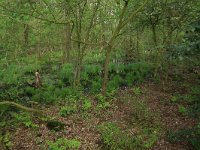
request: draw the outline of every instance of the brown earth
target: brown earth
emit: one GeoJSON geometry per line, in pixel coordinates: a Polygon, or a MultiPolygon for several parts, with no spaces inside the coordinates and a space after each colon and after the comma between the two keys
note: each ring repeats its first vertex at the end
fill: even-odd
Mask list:
{"type": "MultiPolygon", "coordinates": [[[[48,115],[53,116],[59,121],[65,124],[64,130],[59,131],[57,132],[49,130],[44,122],[38,122],[39,128],[35,129],[22,127],[18,128],[16,131],[12,131],[13,135],[12,141],[13,145],[12,150],[43,150],[47,149],[46,141],[54,141],[60,137],[71,139],[71,138],[79,140],[81,143],[81,150],[96,150],[100,149],[101,142],[100,135],[96,130],[96,126],[106,121],[110,121],[115,122],[119,124],[120,128],[125,129],[127,128],[128,120],[130,113],[131,109],[130,104],[122,102],[122,99],[127,99],[135,96],[131,88],[126,88],[119,91],[116,97],[113,101],[110,108],[106,110],[97,111],[91,110],[89,113],[83,114],[78,113],[72,116],[68,117],[62,117],[58,115],[59,109],[55,106],[50,106],[48,109],[48,115]]],[[[179,113],[177,105],[170,103],[170,97],[172,96],[173,86],[167,87],[167,90],[163,91],[161,87],[155,84],[151,83],[146,83],[140,86],[143,92],[138,98],[145,102],[149,108],[154,112],[159,114],[161,122],[163,133],[160,138],[150,150],[190,150],[193,148],[187,143],[180,143],[172,144],[167,141],[166,136],[166,130],[175,130],[187,128],[194,126],[196,123],[196,121],[183,115],[179,113]]]]}

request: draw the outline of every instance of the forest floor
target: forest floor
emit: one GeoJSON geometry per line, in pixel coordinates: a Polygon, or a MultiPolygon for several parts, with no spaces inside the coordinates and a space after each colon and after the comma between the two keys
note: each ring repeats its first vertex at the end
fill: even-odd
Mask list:
{"type": "MultiPolygon", "coordinates": [[[[36,119],[35,121],[38,125],[38,129],[27,128],[22,126],[15,131],[13,131],[12,140],[13,145],[12,150],[41,150],[46,149],[47,146],[46,141],[54,141],[58,138],[75,138],[81,142],[81,150],[97,149],[101,149],[102,142],[100,133],[96,130],[97,126],[105,122],[115,122],[119,127],[122,131],[127,131],[133,135],[133,136],[142,130],[139,126],[132,126],[134,123],[133,115],[139,112],[135,112],[134,109],[138,109],[137,106],[140,101],[144,103],[148,108],[156,116],[151,116],[150,120],[146,119],[148,121],[147,126],[151,126],[151,121],[155,120],[159,121],[160,127],[160,132],[159,137],[154,144],[151,150],[188,150],[192,149],[188,143],[179,143],[173,144],[169,142],[166,137],[167,131],[171,130],[175,130],[188,128],[193,126],[197,123],[196,120],[190,118],[184,115],[179,112],[177,104],[171,103],[170,98],[172,95],[174,90],[184,90],[173,86],[173,84],[167,86],[164,91],[158,84],[148,82],[143,84],[139,86],[141,93],[135,94],[132,88],[124,88],[118,91],[111,103],[111,105],[109,108],[98,111],[94,108],[86,113],[76,113],[70,116],[66,117],[61,117],[59,114],[59,106],[48,106],[48,115],[53,116],[59,121],[65,125],[63,130],[56,132],[48,129],[48,128],[44,122],[41,122],[36,119]],[[133,101],[138,101],[138,103],[134,103],[133,101]]],[[[95,100],[93,100],[94,107],[96,104],[95,100]]]]}

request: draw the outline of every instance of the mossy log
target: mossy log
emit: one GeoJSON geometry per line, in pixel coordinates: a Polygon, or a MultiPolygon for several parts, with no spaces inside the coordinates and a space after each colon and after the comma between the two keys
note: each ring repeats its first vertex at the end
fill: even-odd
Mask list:
{"type": "Polygon", "coordinates": [[[42,114],[46,111],[44,111],[32,108],[27,107],[17,103],[9,101],[2,101],[4,102],[0,102],[0,105],[5,105],[14,107],[25,111],[35,113],[42,114]]]}

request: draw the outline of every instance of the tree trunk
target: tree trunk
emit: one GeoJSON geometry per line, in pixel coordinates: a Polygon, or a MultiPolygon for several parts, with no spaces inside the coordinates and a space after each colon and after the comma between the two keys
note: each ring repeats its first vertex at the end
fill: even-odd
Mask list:
{"type": "Polygon", "coordinates": [[[110,56],[112,48],[112,46],[108,46],[106,49],[106,57],[104,65],[104,75],[102,87],[102,95],[104,95],[105,96],[107,88],[108,74],[109,68],[110,56]]]}
{"type": "Polygon", "coordinates": [[[24,48],[27,48],[29,44],[29,28],[27,24],[24,24],[24,48]]]}
{"type": "Polygon", "coordinates": [[[106,48],[106,57],[104,67],[104,76],[102,86],[102,95],[105,96],[107,87],[108,73],[108,69],[110,60],[110,56],[114,43],[117,38],[118,35],[122,28],[124,28],[135,15],[142,9],[143,9],[146,4],[147,4],[148,0],[146,0],[139,8],[132,12],[130,16],[125,20],[124,21],[124,16],[126,12],[129,1],[125,1],[124,7],[123,8],[119,17],[119,22],[116,27],[108,43],[108,46],[106,48]]]}
{"type": "Polygon", "coordinates": [[[71,27],[70,23],[67,23],[65,26],[65,48],[63,52],[63,62],[65,63],[66,62],[70,62],[70,57],[71,43],[71,27]]]}
{"type": "Polygon", "coordinates": [[[157,46],[157,36],[156,29],[156,25],[153,24],[152,26],[152,30],[153,36],[154,45],[157,46]]]}
{"type": "MultiPolygon", "coordinates": [[[[78,62],[79,62],[76,71],[77,69],[76,78],[76,84],[79,85],[80,83],[80,79],[82,67],[83,60],[86,48],[87,48],[87,45],[86,44],[81,48],[80,53],[78,58],[78,62]]],[[[89,25],[86,31],[85,42],[87,43],[89,40],[90,36],[90,32],[93,26],[95,17],[98,9],[99,8],[100,0],[97,0],[97,2],[94,8],[91,18],[89,25]]],[[[80,28],[81,30],[81,27],[80,28]]]]}

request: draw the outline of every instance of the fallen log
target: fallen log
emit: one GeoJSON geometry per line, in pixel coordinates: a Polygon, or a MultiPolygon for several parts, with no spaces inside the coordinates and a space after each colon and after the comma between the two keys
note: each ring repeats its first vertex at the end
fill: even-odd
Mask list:
{"type": "Polygon", "coordinates": [[[36,113],[43,114],[45,111],[40,110],[32,108],[27,107],[17,103],[9,101],[2,101],[4,102],[0,102],[0,105],[5,105],[14,107],[28,112],[36,113]]]}

